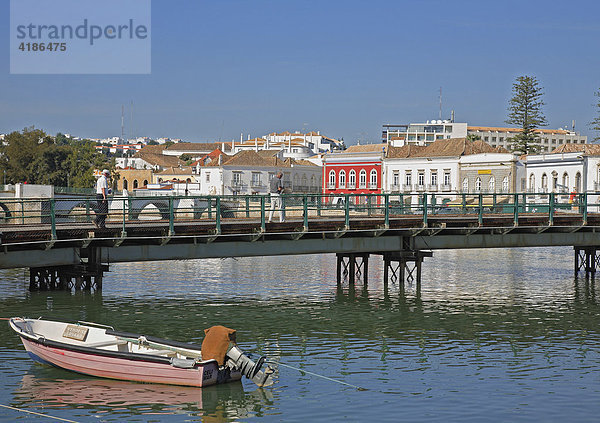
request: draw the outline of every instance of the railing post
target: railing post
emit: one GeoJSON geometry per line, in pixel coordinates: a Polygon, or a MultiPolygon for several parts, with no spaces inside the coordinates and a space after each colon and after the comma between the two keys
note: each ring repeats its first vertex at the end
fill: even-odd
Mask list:
{"type": "Polygon", "coordinates": [[[322,194],[319,194],[317,197],[317,216],[321,217],[322,199],[322,194]]]}
{"type": "Polygon", "coordinates": [[[478,222],[479,226],[482,226],[483,224],[483,194],[480,192],[478,196],[478,222]]]}
{"type": "Polygon", "coordinates": [[[427,194],[425,193],[424,192],[422,200],[423,216],[423,225],[426,226],[427,226],[427,220],[428,216],[427,209],[427,194]]]}
{"type": "Polygon", "coordinates": [[[51,198],[50,201],[51,224],[51,239],[56,239],[56,225],[55,204],[55,198],[51,198]]]}
{"type": "Polygon", "coordinates": [[[303,197],[303,220],[304,230],[308,231],[308,198],[306,194],[304,194],[303,197]]]}
{"type": "Polygon", "coordinates": [[[174,233],[174,204],[173,197],[169,197],[169,236],[172,236],[174,233]]]}
{"type": "Polygon", "coordinates": [[[264,232],[266,231],[266,217],[265,208],[266,198],[264,195],[260,195],[260,211],[261,227],[261,231],[264,232]]]}
{"type": "Polygon", "coordinates": [[[86,220],[88,223],[91,222],[90,209],[90,199],[88,198],[86,198],[86,220]]]}
{"type": "Polygon", "coordinates": [[[127,201],[127,198],[123,197],[123,227],[121,230],[121,236],[126,236],[124,235],[128,232],[125,231],[125,218],[126,212],[125,205],[125,201],[127,201]]]}
{"type": "Polygon", "coordinates": [[[245,198],[246,208],[246,217],[249,218],[250,216],[250,198],[247,194],[245,198]]]}
{"type": "Polygon", "coordinates": [[[462,210],[464,214],[467,210],[466,209],[466,194],[464,193],[462,193],[462,210]]]}
{"type": "Polygon", "coordinates": [[[372,212],[371,210],[372,204],[372,196],[371,194],[367,194],[367,200],[368,216],[371,216],[372,212]]]}
{"type": "Polygon", "coordinates": [[[349,215],[350,207],[349,203],[350,197],[348,194],[345,194],[345,226],[347,230],[350,227],[349,222],[349,215]]]}
{"type": "Polygon", "coordinates": [[[495,211],[497,203],[497,195],[494,191],[493,196],[493,207],[494,211],[495,211]]]}
{"type": "Polygon", "coordinates": [[[549,226],[552,226],[554,222],[555,196],[554,192],[549,193],[549,226]]]}
{"type": "Polygon", "coordinates": [[[581,207],[580,209],[582,213],[583,217],[583,225],[587,225],[588,216],[587,215],[588,208],[587,205],[587,192],[583,192],[585,193],[580,194],[580,201],[581,207]]]}
{"type": "Polygon", "coordinates": [[[389,209],[390,203],[389,198],[389,194],[385,193],[384,196],[385,216],[385,227],[388,228],[389,228],[389,209]]]}
{"type": "Polygon", "coordinates": [[[221,197],[217,195],[216,200],[216,232],[220,234],[221,230],[221,197]]]}
{"type": "Polygon", "coordinates": [[[518,224],[518,217],[519,213],[518,210],[519,204],[518,197],[519,195],[515,193],[514,196],[514,225],[517,226],[518,224]]]}
{"type": "MultiPolygon", "coordinates": [[[[401,214],[404,214],[404,194],[400,194],[400,202],[401,206],[400,210],[401,214]]],[[[389,197],[388,200],[389,202],[389,197]]]]}

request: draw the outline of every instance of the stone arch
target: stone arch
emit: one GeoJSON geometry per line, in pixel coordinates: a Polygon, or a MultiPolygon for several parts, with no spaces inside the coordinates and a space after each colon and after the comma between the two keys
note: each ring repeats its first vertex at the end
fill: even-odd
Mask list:
{"type": "Polygon", "coordinates": [[[139,180],[135,179],[133,181],[133,189],[137,189],[138,187],[138,181],[139,180]]]}

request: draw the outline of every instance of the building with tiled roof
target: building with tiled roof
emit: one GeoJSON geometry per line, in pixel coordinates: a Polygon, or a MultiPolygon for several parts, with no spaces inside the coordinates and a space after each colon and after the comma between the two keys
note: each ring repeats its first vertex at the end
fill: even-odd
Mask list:
{"type": "MultiPolygon", "coordinates": [[[[594,144],[564,144],[549,153],[526,155],[527,183],[527,191],[534,193],[567,193],[577,192],[597,193],[600,189],[600,145],[594,144]]],[[[594,194],[588,194],[588,202],[595,203],[600,202],[600,197],[594,194]]],[[[570,195],[557,195],[555,199],[558,203],[568,201],[570,195]]]]}
{"type": "Polygon", "coordinates": [[[202,193],[209,195],[269,195],[269,184],[271,180],[278,171],[282,171],[284,184],[287,193],[318,193],[321,189],[321,169],[312,163],[301,160],[297,160],[290,158],[282,158],[280,153],[269,150],[269,154],[263,151],[243,150],[231,156],[223,156],[200,168],[200,180],[202,184],[202,193]]]}
{"type": "MultiPolygon", "coordinates": [[[[534,130],[537,140],[541,152],[549,152],[564,144],[587,144],[587,136],[582,135],[572,130],[567,130],[562,128],[556,129],[547,129],[541,128],[534,130]]],[[[511,139],[521,132],[521,128],[494,127],[476,126],[468,126],[467,131],[469,135],[474,135],[479,136],[481,140],[489,144],[493,147],[501,147],[510,150],[512,145],[511,139]]]]}
{"type": "MultiPolygon", "coordinates": [[[[426,146],[440,139],[464,138],[469,135],[478,136],[492,147],[501,147],[510,151],[512,144],[511,139],[523,130],[521,128],[509,127],[475,126],[449,120],[432,120],[425,123],[416,123],[397,125],[388,124],[383,125],[382,136],[382,141],[393,146],[398,147],[408,144],[426,146]]],[[[587,144],[587,137],[571,130],[561,128],[557,129],[547,129],[541,128],[534,130],[537,140],[542,152],[548,152],[563,144],[587,144]]]]}
{"type": "Polygon", "coordinates": [[[385,190],[392,193],[409,193],[432,192],[440,193],[440,200],[446,198],[451,201],[458,192],[473,193],[502,193],[515,192],[524,179],[524,166],[517,156],[505,150],[492,147],[481,140],[473,141],[463,138],[440,139],[427,146],[407,144],[401,147],[390,147],[384,160],[385,178],[385,190]]]}
{"type": "Polygon", "coordinates": [[[231,142],[225,142],[201,143],[181,142],[169,146],[162,151],[163,155],[180,157],[181,155],[186,154],[196,159],[198,159],[205,155],[210,153],[218,148],[225,153],[231,152],[231,142]]]}

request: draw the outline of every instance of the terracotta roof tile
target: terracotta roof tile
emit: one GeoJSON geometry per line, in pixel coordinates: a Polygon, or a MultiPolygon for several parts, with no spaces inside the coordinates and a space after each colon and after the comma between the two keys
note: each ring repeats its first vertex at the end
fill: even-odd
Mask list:
{"type": "Polygon", "coordinates": [[[345,151],[345,153],[351,153],[374,152],[381,152],[388,149],[388,144],[369,144],[357,145],[349,146],[345,151]]]}
{"type": "Polygon", "coordinates": [[[600,144],[579,144],[567,143],[569,144],[564,144],[560,146],[553,150],[550,154],[567,153],[572,153],[577,152],[593,156],[600,156],[600,144]]]}

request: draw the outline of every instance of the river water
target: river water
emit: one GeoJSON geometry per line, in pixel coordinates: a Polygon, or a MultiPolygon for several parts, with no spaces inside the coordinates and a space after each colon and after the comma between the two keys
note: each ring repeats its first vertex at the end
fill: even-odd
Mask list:
{"type": "MultiPolygon", "coordinates": [[[[369,287],[335,286],[335,255],[179,261],[112,265],[100,293],[28,292],[28,277],[25,269],[0,272],[0,317],[23,316],[75,321],[84,320],[112,325],[117,329],[201,344],[204,329],[218,323],[238,330],[238,344],[245,350],[268,355],[270,359],[367,389],[360,390],[279,366],[274,386],[260,390],[248,381],[199,389],[103,380],[34,364],[6,323],[0,324],[0,404],[80,422],[365,421],[456,422],[507,421],[598,422],[600,410],[600,282],[573,279],[573,251],[569,248],[511,249],[440,251],[424,262],[421,292],[413,285],[383,287],[381,258],[371,257],[369,287]]],[[[52,421],[1,407],[0,421],[52,421]]]]}

